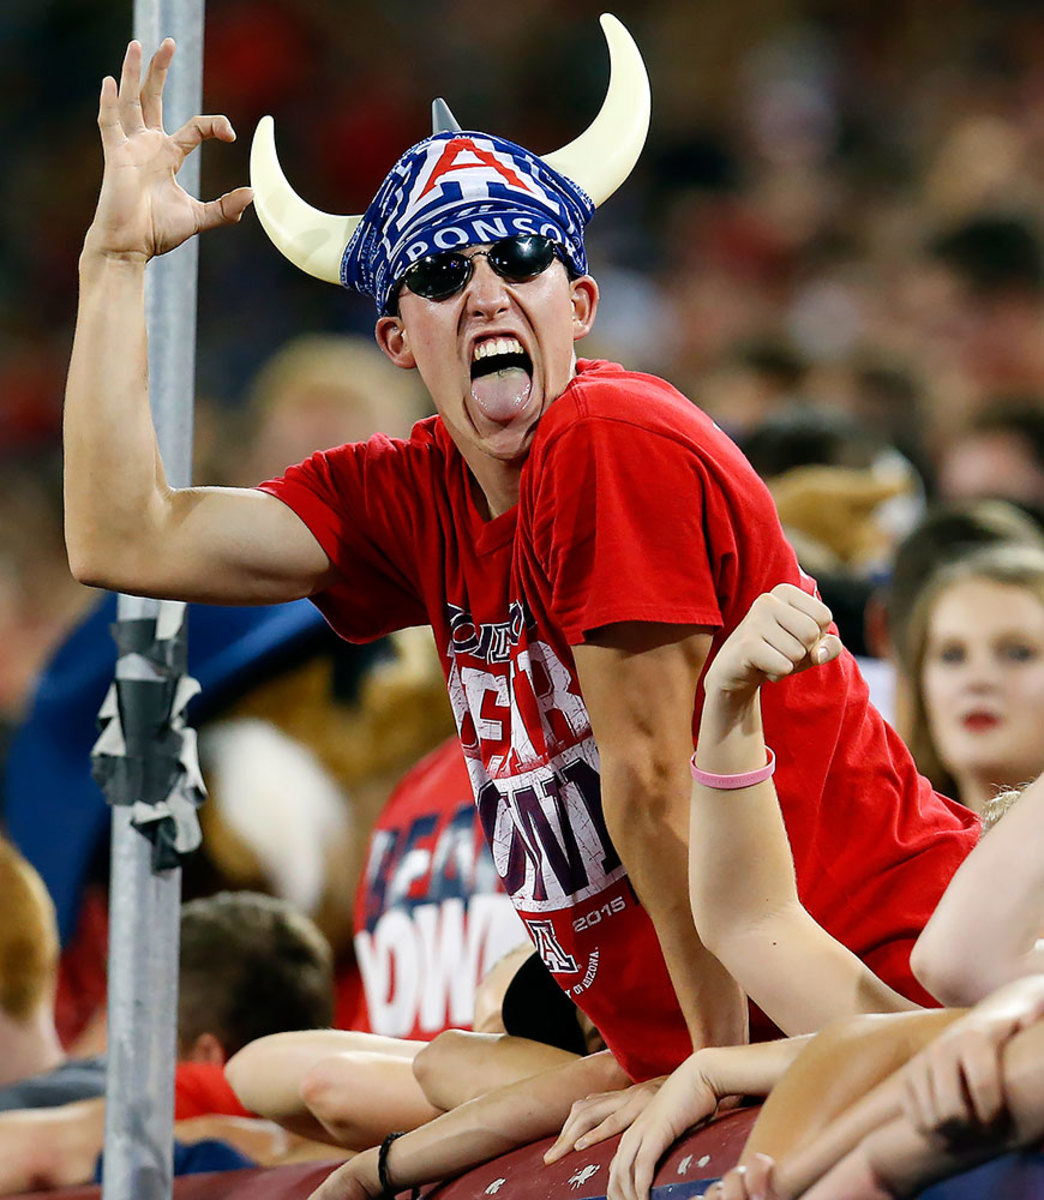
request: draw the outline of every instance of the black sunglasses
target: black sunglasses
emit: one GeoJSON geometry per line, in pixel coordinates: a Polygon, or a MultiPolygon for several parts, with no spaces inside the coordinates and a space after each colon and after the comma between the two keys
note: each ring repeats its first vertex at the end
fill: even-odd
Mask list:
{"type": "Polygon", "coordinates": [[[542,235],[516,235],[499,241],[487,249],[467,254],[457,251],[445,251],[421,258],[406,269],[398,281],[389,302],[388,311],[393,315],[397,310],[399,293],[404,286],[419,297],[434,301],[446,299],[460,292],[468,283],[474,271],[474,258],[485,257],[496,274],[512,283],[524,282],[534,278],[548,269],[559,252],[557,243],[542,235]]]}

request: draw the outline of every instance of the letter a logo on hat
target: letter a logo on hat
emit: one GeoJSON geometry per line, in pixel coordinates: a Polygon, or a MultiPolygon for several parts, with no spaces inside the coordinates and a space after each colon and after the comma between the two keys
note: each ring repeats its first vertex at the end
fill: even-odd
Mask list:
{"type": "Polygon", "coordinates": [[[498,173],[510,186],[529,191],[534,190],[514,170],[500,162],[491,151],[481,148],[468,138],[454,138],[446,144],[427,182],[417,197],[418,200],[432,190],[443,175],[453,172],[475,170],[477,165],[474,161],[458,162],[462,157],[476,159],[487,167],[498,173]]]}

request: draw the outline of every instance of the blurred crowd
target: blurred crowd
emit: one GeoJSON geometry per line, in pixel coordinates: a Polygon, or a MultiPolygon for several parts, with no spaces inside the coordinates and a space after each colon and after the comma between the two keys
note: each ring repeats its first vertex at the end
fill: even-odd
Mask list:
{"type": "MultiPolygon", "coordinates": [[[[943,24],[930,0],[864,5],[768,0],[700,4],[624,2],[617,10],[641,44],[655,86],[650,142],[625,192],[592,223],[588,246],[606,299],[586,352],[664,375],[741,439],[768,418],[798,409],[842,416],[914,467],[913,489],[925,495],[1001,494],[1033,509],[1044,505],[1044,251],[1042,245],[1044,110],[1044,15],[1028,0],[953,2],[943,24]]],[[[426,133],[430,99],[444,94],[458,117],[545,151],[569,141],[593,115],[605,87],[604,49],[591,4],[334,5],[317,0],[210,0],[206,13],[204,108],[228,113],[241,136],[238,144],[204,152],[202,189],[210,196],[246,180],[249,136],[262,113],[274,114],[283,166],[302,197],[328,211],[359,212],[397,153],[426,133]]],[[[5,131],[0,269],[0,624],[7,649],[0,673],[0,714],[17,718],[36,667],[83,600],[63,569],[57,524],[57,433],[74,310],[77,254],[99,184],[100,153],[93,125],[99,78],[116,67],[131,24],[131,6],[14,1],[0,15],[0,123],[5,131]]],[[[241,481],[279,468],[306,446],[319,416],[299,414],[300,441],[286,427],[272,431],[275,453],[252,464],[227,450],[257,418],[250,402],[255,378],[272,348],[303,332],[368,334],[374,318],[367,300],[314,285],[273,254],[251,214],[237,230],[203,240],[201,250],[196,475],[203,482],[241,481]]]]}
{"type": "MultiPolygon", "coordinates": [[[[621,0],[614,10],[635,34],[654,82],[650,142],[630,182],[587,235],[593,274],[606,285],[597,325],[581,352],[667,377],[735,438],[769,486],[803,568],[815,576],[878,701],[936,787],[980,812],[1044,771],[1044,307],[1044,10],[1031,0],[952,0],[943,21],[933,0],[806,0],[621,0]]],[[[299,194],[326,211],[360,212],[397,154],[427,133],[430,99],[443,94],[465,129],[475,124],[543,151],[568,142],[593,116],[606,83],[597,6],[580,2],[339,5],[326,0],[209,0],[206,15],[204,110],[229,114],[240,141],[204,151],[202,192],[211,197],[246,180],[250,132],[262,114],[273,113],[283,166],[299,194]]],[[[0,190],[0,753],[30,712],[41,671],[99,598],[70,578],[61,537],[59,432],[62,390],[74,320],[77,255],[99,185],[101,157],[93,125],[100,76],[118,69],[132,6],[8,0],[0,14],[0,190]]],[[[446,850],[424,850],[432,903],[499,889],[480,852],[455,748],[423,763],[410,797],[427,790],[429,826],[384,807],[399,777],[450,732],[429,646],[398,641],[384,664],[345,665],[327,646],[311,649],[322,670],[277,678],[210,715],[254,721],[286,703],[298,715],[277,736],[312,730],[305,769],[270,738],[262,750],[354,806],[346,828],[316,819],[316,837],[351,865],[336,896],[325,877],[303,891],[250,830],[237,825],[230,771],[255,754],[253,726],[204,731],[202,745],[222,804],[208,831],[211,863],[195,887],[256,886],[306,907],[331,941],[342,972],[335,1003],[341,1025],[355,1024],[365,1004],[348,981],[347,958],[392,955],[380,921],[401,902],[418,902],[415,844],[437,825],[446,850]]],[[[316,449],[385,432],[402,436],[428,409],[418,382],[390,367],[372,345],[370,302],[304,278],[273,252],[250,213],[239,227],[201,241],[195,476],[201,482],[249,486],[316,449]]],[[[472,984],[520,935],[510,918],[490,915],[463,992],[445,985],[426,1025],[423,996],[369,1015],[362,1028],[419,1038],[472,1020],[472,984]]],[[[89,1012],[61,1031],[91,1050],[89,1012]]]]}

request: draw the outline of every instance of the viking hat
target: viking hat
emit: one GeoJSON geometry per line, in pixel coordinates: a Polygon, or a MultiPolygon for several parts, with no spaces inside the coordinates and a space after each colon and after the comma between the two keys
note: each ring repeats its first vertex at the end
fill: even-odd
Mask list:
{"type": "Polygon", "coordinates": [[[276,155],[272,117],[260,120],[251,149],[251,178],[259,220],[274,244],[294,265],[320,279],[371,295],[383,313],[398,277],[413,261],[432,253],[536,232],[554,240],[574,274],[587,273],[583,231],[594,210],[625,181],[640,154],[648,129],[650,109],[649,83],[641,55],[625,27],[614,16],[603,14],[601,23],[610,54],[610,83],[599,115],[581,136],[554,153],[539,157],[515,144],[489,134],[462,131],[443,102],[433,104],[434,134],[405,152],[392,169],[362,216],[335,216],[311,207],[291,189],[276,155]]]}

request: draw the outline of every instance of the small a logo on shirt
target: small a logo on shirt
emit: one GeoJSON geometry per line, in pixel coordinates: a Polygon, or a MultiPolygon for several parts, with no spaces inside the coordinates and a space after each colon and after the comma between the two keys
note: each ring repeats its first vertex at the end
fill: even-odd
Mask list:
{"type": "Polygon", "coordinates": [[[579,969],[576,959],[560,945],[552,920],[525,919],[525,923],[538,952],[550,972],[576,974],[579,969]]]}

